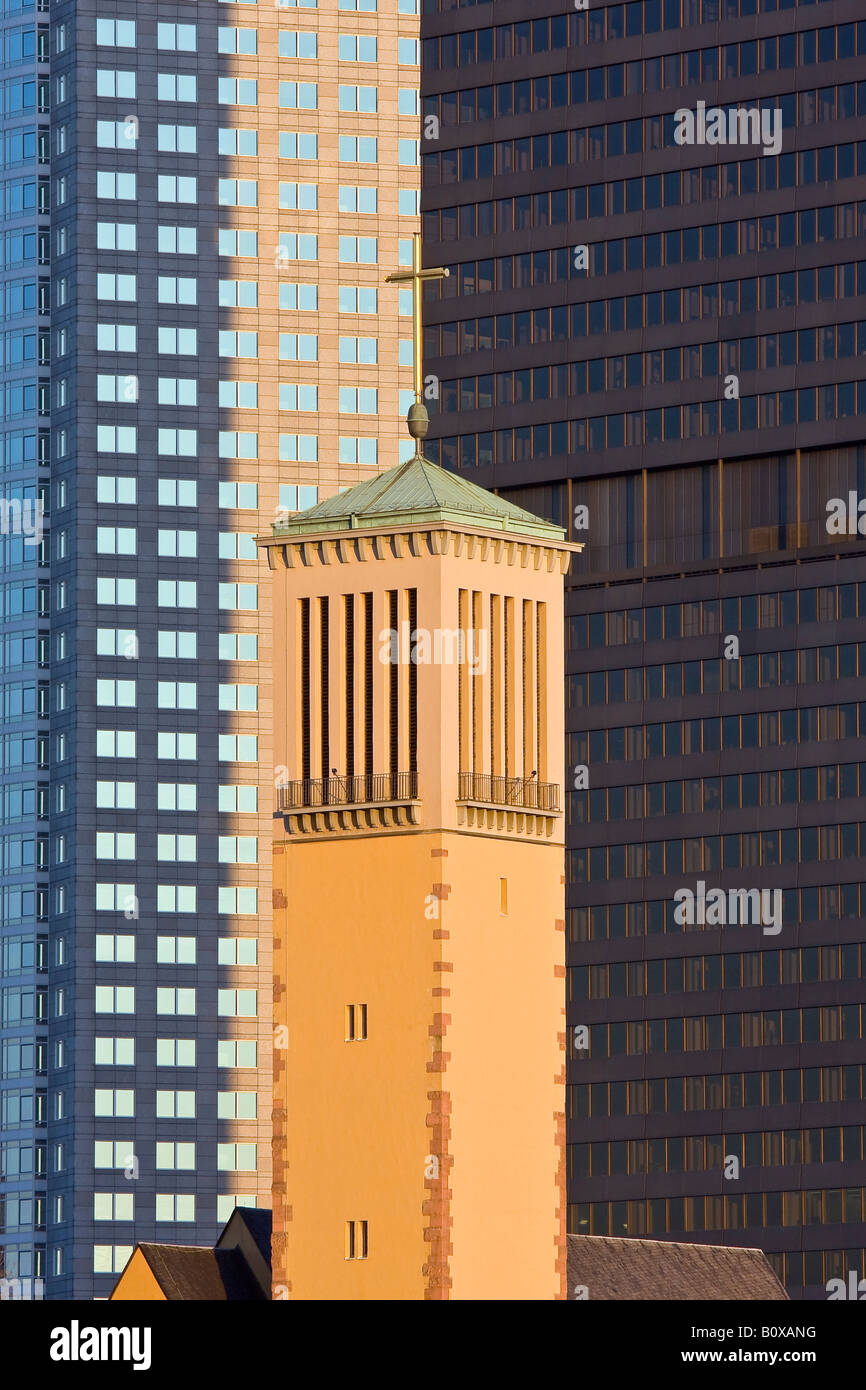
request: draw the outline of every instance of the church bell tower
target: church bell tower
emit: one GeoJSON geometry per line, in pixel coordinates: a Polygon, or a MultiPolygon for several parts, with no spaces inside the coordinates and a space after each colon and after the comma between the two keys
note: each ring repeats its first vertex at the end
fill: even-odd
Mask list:
{"type": "Polygon", "coordinates": [[[284,522],[263,539],[274,588],[275,793],[274,862],[275,1043],[273,1280],[276,1299],[553,1299],[565,1296],[565,979],[563,773],[563,580],[573,549],[561,529],[423,459],[426,410],[419,400],[409,413],[416,457],[284,522]]]}

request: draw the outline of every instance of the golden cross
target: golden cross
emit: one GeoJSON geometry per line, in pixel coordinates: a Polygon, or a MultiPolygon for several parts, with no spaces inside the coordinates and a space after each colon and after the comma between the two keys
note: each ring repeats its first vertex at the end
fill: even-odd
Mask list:
{"type": "Polygon", "coordinates": [[[414,388],[416,404],[422,404],[422,343],[421,282],[426,280],[443,279],[450,276],[450,271],[446,268],[421,269],[421,235],[417,232],[413,234],[412,251],[412,269],[389,274],[386,278],[387,283],[402,283],[411,282],[413,301],[413,348],[414,388]]]}

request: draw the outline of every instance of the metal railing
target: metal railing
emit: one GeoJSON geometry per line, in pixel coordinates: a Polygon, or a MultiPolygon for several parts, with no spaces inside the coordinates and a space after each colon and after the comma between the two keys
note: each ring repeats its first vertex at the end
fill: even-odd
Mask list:
{"type": "Polygon", "coordinates": [[[552,812],[559,812],[559,784],[539,782],[533,778],[495,776],[489,774],[459,773],[459,800],[481,802],[489,805],[508,806],[552,812]]]}
{"type": "Polygon", "coordinates": [[[278,788],[278,810],[285,812],[365,804],[386,804],[417,799],[417,772],[401,772],[392,774],[363,774],[355,776],[340,776],[292,781],[278,788]]]}

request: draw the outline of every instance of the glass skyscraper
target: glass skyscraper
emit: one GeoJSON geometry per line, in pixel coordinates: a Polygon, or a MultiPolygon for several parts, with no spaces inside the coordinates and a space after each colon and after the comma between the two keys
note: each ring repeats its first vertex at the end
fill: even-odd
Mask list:
{"type": "Polygon", "coordinates": [[[399,461],[412,377],[410,295],[384,284],[384,275],[411,260],[411,236],[418,226],[418,23],[415,0],[147,3],[2,0],[3,62],[4,516],[2,792],[4,817],[0,981],[0,1256],[5,1280],[42,1279],[43,1285],[4,1284],[4,1297],[106,1298],[137,1239],[210,1245],[235,1203],[270,1204],[272,1031],[270,829],[273,806],[269,590],[253,537],[275,520],[399,461]],[[45,540],[28,544],[11,503],[45,501],[45,540]]]}
{"type": "Polygon", "coordinates": [[[427,264],[449,266],[451,278],[428,288],[425,369],[433,378],[432,458],[567,526],[586,549],[573,564],[567,601],[569,1104],[570,1231],[763,1247],[794,1297],[824,1297],[828,1278],[866,1270],[866,1071],[863,1051],[866,888],[866,701],[866,589],[858,501],[866,496],[866,260],[866,21],[850,0],[638,0],[622,3],[430,3],[422,15],[422,214],[427,264]]]}
{"type": "Polygon", "coordinates": [[[0,553],[2,557],[2,720],[0,768],[2,807],[0,910],[0,1232],[0,1280],[23,1281],[13,1287],[26,1296],[40,1296],[43,1271],[46,1209],[48,878],[49,605],[47,519],[49,493],[49,149],[48,36],[43,5],[3,0],[0,27],[2,47],[2,318],[2,490],[0,494],[0,553]]]}

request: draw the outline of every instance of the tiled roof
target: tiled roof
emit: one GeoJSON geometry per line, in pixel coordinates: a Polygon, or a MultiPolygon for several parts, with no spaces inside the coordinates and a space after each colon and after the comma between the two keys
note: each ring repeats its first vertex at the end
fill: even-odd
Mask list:
{"type": "Polygon", "coordinates": [[[237,1207],[234,1213],[236,1220],[242,1221],[249,1231],[265,1262],[270,1266],[271,1260],[271,1242],[273,1218],[272,1210],[265,1208],[237,1207]]]}
{"type": "Polygon", "coordinates": [[[760,1249],[692,1244],[633,1238],[569,1235],[567,1261],[569,1301],[587,1295],[589,1301],[654,1300],[783,1300],[789,1297],[760,1249]],[[576,1293],[577,1289],[586,1289],[586,1295],[576,1293]]]}
{"type": "Polygon", "coordinates": [[[225,1251],[204,1247],[182,1246],[143,1243],[138,1246],[167,1301],[264,1301],[265,1297],[242,1256],[235,1250],[225,1251]]]}
{"type": "Polygon", "coordinates": [[[490,529],[561,541],[565,534],[563,529],[481,488],[467,479],[442,469],[417,454],[413,459],[323,500],[319,504],[275,525],[274,537],[348,529],[364,529],[438,519],[469,522],[490,529]]]}

